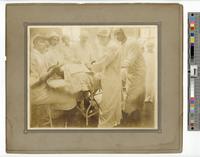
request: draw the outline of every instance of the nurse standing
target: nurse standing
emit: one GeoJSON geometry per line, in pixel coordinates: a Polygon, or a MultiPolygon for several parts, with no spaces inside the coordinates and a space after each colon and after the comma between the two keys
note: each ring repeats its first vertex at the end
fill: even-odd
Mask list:
{"type": "Polygon", "coordinates": [[[135,122],[140,120],[141,118],[141,112],[143,108],[145,92],[145,73],[146,75],[145,68],[145,63],[143,55],[143,51],[144,51],[143,47],[140,41],[136,40],[128,39],[123,29],[119,28],[121,29],[116,29],[115,32],[117,38],[121,43],[123,48],[121,49],[122,59],[122,73],[123,91],[123,108],[124,114],[122,123],[126,125],[128,125],[129,121],[131,122],[135,122]]]}
{"type": "Polygon", "coordinates": [[[111,35],[109,30],[102,30],[97,34],[98,40],[100,45],[105,48],[105,52],[103,52],[104,55],[96,62],[93,64],[92,69],[95,72],[100,72],[102,73],[101,84],[103,92],[102,97],[102,101],[100,105],[100,108],[99,123],[98,127],[103,128],[110,128],[118,125],[119,124],[122,117],[121,106],[121,78],[120,73],[121,61],[120,48],[119,43],[116,43],[116,41],[111,41],[111,35]]]}

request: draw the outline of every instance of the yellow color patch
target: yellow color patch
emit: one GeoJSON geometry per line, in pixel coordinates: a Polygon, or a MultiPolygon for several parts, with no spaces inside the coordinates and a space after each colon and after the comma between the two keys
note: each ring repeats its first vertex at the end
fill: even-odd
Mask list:
{"type": "Polygon", "coordinates": [[[195,38],[194,37],[190,37],[190,43],[194,43],[195,42],[195,38]]]}
{"type": "Polygon", "coordinates": [[[195,25],[196,24],[192,23],[191,22],[190,27],[195,27],[195,25]]]}

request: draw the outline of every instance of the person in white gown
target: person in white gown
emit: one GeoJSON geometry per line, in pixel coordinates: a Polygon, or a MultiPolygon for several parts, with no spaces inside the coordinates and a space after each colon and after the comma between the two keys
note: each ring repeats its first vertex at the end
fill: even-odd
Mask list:
{"type": "MultiPolygon", "coordinates": [[[[62,104],[67,110],[72,108],[76,105],[76,101],[75,96],[72,95],[68,93],[51,88],[47,83],[48,79],[54,75],[55,74],[60,74],[60,69],[59,65],[55,65],[54,67],[50,69],[50,62],[52,61],[48,54],[49,43],[47,38],[40,36],[36,36],[33,40],[33,48],[30,53],[30,77],[29,81],[30,89],[30,99],[31,105],[45,105],[58,104],[62,104]]],[[[51,56],[54,57],[56,56],[51,56]]]]}
{"type": "Polygon", "coordinates": [[[89,35],[88,31],[81,29],[79,38],[80,40],[78,44],[77,44],[75,49],[76,49],[75,55],[76,57],[80,62],[80,63],[85,64],[89,64],[93,61],[95,60],[94,57],[94,50],[92,48],[91,44],[89,42],[89,35]]]}
{"type": "Polygon", "coordinates": [[[97,61],[92,65],[92,70],[95,72],[100,72],[102,73],[101,84],[103,93],[102,96],[102,100],[100,106],[99,124],[98,125],[99,128],[111,128],[120,124],[120,121],[122,117],[121,108],[121,79],[120,74],[121,60],[120,47],[119,43],[116,43],[116,41],[111,40],[111,35],[109,30],[102,30],[97,33],[99,44],[104,47],[105,52],[103,52],[104,55],[97,61]]]}
{"type": "Polygon", "coordinates": [[[68,61],[68,59],[67,57],[66,59],[67,55],[71,52],[67,51],[68,49],[68,47],[64,45],[64,43],[62,41],[62,36],[57,33],[53,32],[49,34],[48,41],[49,42],[48,55],[47,55],[49,62],[49,66],[56,65],[58,63],[59,65],[64,64],[68,61]]]}
{"type": "Polygon", "coordinates": [[[141,111],[143,108],[145,92],[145,73],[146,75],[145,68],[146,70],[143,54],[144,49],[142,43],[141,45],[140,41],[135,39],[133,40],[127,38],[122,28],[115,31],[117,35],[119,41],[121,41],[122,45],[122,75],[123,77],[122,82],[126,82],[124,86],[126,94],[124,98],[123,105],[123,110],[125,114],[129,115],[129,118],[133,120],[139,120],[141,115],[141,111]]]}

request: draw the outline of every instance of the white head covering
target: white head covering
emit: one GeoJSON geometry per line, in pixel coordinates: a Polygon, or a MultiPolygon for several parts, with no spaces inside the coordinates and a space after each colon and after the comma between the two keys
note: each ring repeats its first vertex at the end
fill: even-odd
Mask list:
{"type": "Polygon", "coordinates": [[[37,44],[39,44],[37,43],[41,40],[45,40],[47,38],[39,34],[36,34],[36,35],[32,37],[32,42],[33,46],[37,44]]]}

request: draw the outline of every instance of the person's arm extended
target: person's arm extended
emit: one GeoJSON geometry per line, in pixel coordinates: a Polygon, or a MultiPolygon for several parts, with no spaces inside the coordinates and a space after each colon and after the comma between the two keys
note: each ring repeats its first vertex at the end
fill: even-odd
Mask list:
{"type": "Polygon", "coordinates": [[[59,73],[60,71],[60,66],[56,65],[54,67],[49,70],[45,73],[44,72],[41,76],[40,74],[39,80],[38,78],[37,81],[36,81],[30,86],[33,88],[38,86],[45,82],[55,73],[59,73]]]}
{"type": "Polygon", "coordinates": [[[38,78],[39,77],[34,77],[34,75],[33,73],[31,77],[32,79],[31,88],[37,87],[38,86],[45,82],[46,82],[46,81],[52,74],[52,70],[51,72],[47,72],[42,75],[38,78]]]}
{"type": "Polygon", "coordinates": [[[107,52],[103,57],[98,60],[100,61],[95,62],[92,67],[92,70],[96,72],[100,72],[106,67],[110,65],[108,64],[111,64],[115,59],[118,53],[119,53],[117,47],[113,47],[115,46],[111,47],[110,47],[107,52]]]}

